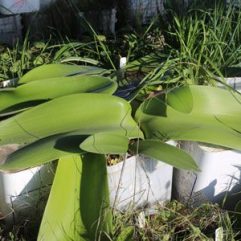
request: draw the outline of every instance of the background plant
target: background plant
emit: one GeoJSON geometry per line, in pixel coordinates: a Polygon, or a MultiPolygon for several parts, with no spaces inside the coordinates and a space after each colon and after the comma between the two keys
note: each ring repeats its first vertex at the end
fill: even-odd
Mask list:
{"type": "Polygon", "coordinates": [[[25,73],[33,68],[43,64],[51,63],[53,56],[53,51],[47,47],[51,44],[48,42],[41,42],[30,43],[27,38],[26,38],[23,44],[17,43],[15,47],[11,48],[6,46],[1,46],[0,57],[0,81],[6,80],[8,79],[17,78],[21,77],[25,73]]]}
{"type": "Polygon", "coordinates": [[[172,48],[171,53],[174,59],[173,63],[175,71],[177,71],[181,78],[196,83],[204,84],[215,78],[214,75],[220,76],[230,74],[228,71],[229,67],[238,64],[240,61],[240,48],[241,18],[240,11],[231,5],[227,8],[222,5],[216,5],[215,8],[206,10],[194,9],[189,11],[186,16],[175,16],[169,24],[169,30],[167,39],[170,40],[169,43],[172,48]]]}
{"type": "Polygon", "coordinates": [[[162,50],[149,52],[143,57],[137,58],[131,61],[127,67],[127,71],[134,72],[140,70],[140,67],[149,74],[139,82],[146,86],[144,95],[148,97],[148,93],[154,93],[163,89],[188,84],[215,85],[220,81],[224,81],[223,77],[230,76],[238,76],[240,73],[239,62],[240,64],[240,52],[241,48],[240,41],[241,25],[240,10],[232,5],[227,6],[217,3],[207,8],[203,9],[198,5],[191,5],[185,14],[179,14],[172,9],[169,16],[156,22],[155,26],[160,25],[157,29],[161,29],[164,36],[165,42],[162,50]]]}

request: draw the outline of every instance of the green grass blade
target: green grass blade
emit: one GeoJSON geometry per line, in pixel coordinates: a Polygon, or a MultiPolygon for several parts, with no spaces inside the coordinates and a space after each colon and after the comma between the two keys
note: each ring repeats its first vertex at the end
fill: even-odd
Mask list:
{"type": "Polygon", "coordinates": [[[85,57],[81,57],[77,56],[78,57],[73,57],[63,58],[65,59],[61,60],[61,63],[76,62],[81,62],[90,64],[95,65],[101,64],[100,63],[100,62],[94,59],[89,58],[85,57]]]}

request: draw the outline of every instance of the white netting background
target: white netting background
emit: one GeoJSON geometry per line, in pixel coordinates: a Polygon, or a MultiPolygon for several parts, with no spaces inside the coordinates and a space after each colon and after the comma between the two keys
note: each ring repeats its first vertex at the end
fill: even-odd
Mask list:
{"type": "Polygon", "coordinates": [[[31,12],[38,11],[40,7],[40,0],[0,0],[0,12],[3,14],[14,14],[31,12]]]}

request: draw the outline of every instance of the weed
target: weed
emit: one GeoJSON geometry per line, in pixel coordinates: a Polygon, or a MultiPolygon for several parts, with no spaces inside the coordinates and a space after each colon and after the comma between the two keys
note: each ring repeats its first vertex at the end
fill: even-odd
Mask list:
{"type": "Polygon", "coordinates": [[[28,71],[37,66],[44,64],[51,63],[52,61],[52,50],[48,48],[49,46],[49,42],[46,43],[42,42],[38,42],[31,44],[26,38],[23,44],[17,43],[13,50],[8,47],[2,47],[0,54],[0,81],[14,78],[18,78],[28,71]]]}
{"type": "Polygon", "coordinates": [[[117,213],[115,216],[115,236],[117,236],[127,227],[132,227],[134,230],[133,235],[131,240],[142,241],[148,241],[160,240],[167,241],[177,240],[184,241],[202,241],[206,240],[209,241],[215,239],[215,230],[221,226],[224,231],[224,241],[231,241],[235,240],[236,234],[232,229],[232,222],[227,212],[223,211],[216,205],[206,203],[195,209],[187,207],[176,201],[172,201],[163,206],[158,206],[150,213],[141,211],[141,212],[128,212],[122,215],[117,213]]]}

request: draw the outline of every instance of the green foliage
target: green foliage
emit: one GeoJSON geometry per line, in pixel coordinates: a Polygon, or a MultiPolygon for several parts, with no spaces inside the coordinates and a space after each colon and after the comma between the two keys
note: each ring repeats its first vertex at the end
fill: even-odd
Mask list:
{"type": "Polygon", "coordinates": [[[119,61],[120,57],[127,57],[127,62],[131,62],[139,59],[145,56],[151,52],[159,52],[164,48],[165,42],[162,32],[158,25],[155,19],[149,26],[141,28],[139,31],[133,30],[129,32],[125,32],[117,36],[117,38],[113,39],[107,36],[99,34],[87,21],[88,20],[83,19],[85,23],[90,36],[84,38],[82,42],[73,42],[69,41],[60,45],[56,45],[55,48],[59,48],[54,57],[54,61],[58,62],[60,61],[63,63],[87,63],[103,67],[107,69],[117,70],[119,67],[119,61]]]}
{"type": "Polygon", "coordinates": [[[204,83],[212,81],[215,75],[221,76],[226,74],[226,69],[240,62],[240,49],[241,19],[240,11],[231,5],[227,9],[222,5],[216,5],[216,8],[203,11],[199,10],[190,10],[187,15],[181,17],[175,16],[169,26],[169,35],[168,39],[172,38],[169,43],[173,49],[170,54],[176,59],[173,63],[175,66],[174,71],[180,75],[182,79],[196,83],[204,83]]]}
{"type": "Polygon", "coordinates": [[[128,146],[129,142],[128,138],[124,136],[111,133],[97,133],[87,138],[80,144],[80,148],[88,152],[95,153],[104,154],[108,153],[121,154],[125,154],[128,150],[128,146]]]}
{"type": "MultiPolygon", "coordinates": [[[[28,38],[27,35],[23,44],[18,43],[12,48],[1,46],[0,51],[0,81],[15,78],[20,78],[24,75],[26,79],[30,76],[24,74],[34,68],[46,64],[58,63],[62,62],[87,64],[109,67],[113,67],[109,65],[109,60],[106,59],[106,54],[108,53],[103,51],[105,50],[100,50],[101,46],[99,46],[94,37],[91,41],[87,40],[82,42],[78,42],[70,41],[68,38],[62,41],[64,43],[57,43],[50,39],[49,41],[45,42],[39,42],[31,43],[28,38]],[[95,47],[99,50],[94,51],[95,47]]],[[[59,76],[64,76],[65,69],[63,69],[63,75],[61,70],[59,76]]],[[[105,47],[107,51],[108,47],[103,41],[102,47],[106,46],[105,47]]],[[[40,68],[38,73],[45,73],[40,68]]],[[[85,68],[89,70],[93,67],[89,66],[85,68]]],[[[49,77],[52,77],[49,69],[49,77]]],[[[39,79],[42,75],[42,74],[38,77],[36,79],[39,79]]],[[[111,50],[108,50],[109,55],[111,50]]],[[[68,68],[71,70],[71,66],[68,68]]],[[[38,75],[36,73],[35,77],[38,75]]]]}
{"type": "Polygon", "coordinates": [[[59,77],[39,80],[33,81],[27,84],[21,85],[19,87],[10,89],[6,91],[2,91],[0,97],[0,116],[8,114],[10,112],[23,110],[25,108],[33,106],[39,103],[43,103],[55,98],[67,95],[88,92],[95,92],[112,93],[116,90],[117,86],[115,82],[107,78],[99,76],[91,76],[79,75],[77,76],[63,77],[59,77]],[[46,90],[46,85],[48,87],[46,90]]]}
{"type": "MultiPolygon", "coordinates": [[[[230,221],[227,214],[224,225],[222,213],[214,206],[203,206],[190,212],[178,203],[173,203],[163,209],[159,210],[157,215],[145,217],[145,227],[141,228],[135,223],[133,213],[116,229],[112,227],[112,214],[110,209],[106,169],[106,160],[103,154],[121,154],[127,152],[131,154],[142,154],[162,161],[179,168],[199,171],[197,164],[188,154],[165,143],[168,139],[199,141],[241,150],[240,142],[241,138],[241,98],[237,93],[227,90],[187,84],[207,84],[216,85],[216,75],[222,76],[230,73],[231,66],[237,68],[240,61],[241,14],[234,8],[225,9],[221,7],[206,11],[191,11],[185,16],[175,16],[166,35],[167,45],[161,31],[154,23],[142,31],[130,33],[117,40],[110,40],[99,34],[87,23],[92,36],[83,42],[70,42],[54,45],[37,43],[32,46],[26,39],[23,46],[18,45],[12,50],[5,47],[0,55],[0,81],[19,76],[18,87],[0,90],[0,116],[6,120],[0,120],[0,145],[19,144],[20,148],[2,160],[0,171],[18,171],[55,160],[59,160],[54,182],[39,232],[38,240],[81,240],[85,241],[102,240],[128,241],[135,240],[173,240],[208,240],[209,236],[205,231],[210,227],[219,227],[230,228],[230,221]],[[117,89],[117,83],[109,77],[118,69],[120,56],[126,56],[128,62],[124,80],[129,81],[138,80],[138,85],[131,97],[132,105],[123,99],[112,95],[117,89]],[[25,74],[28,70],[45,63],[87,63],[97,67],[60,64],[43,65],[25,74]],[[142,102],[136,113],[133,107],[137,97],[142,102]],[[162,93],[163,88],[169,88],[162,93]]],[[[235,240],[231,231],[226,241],[235,240]]],[[[9,237],[14,240],[12,233],[9,237]]]]}
{"type": "Polygon", "coordinates": [[[45,211],[38,236],[38,240],[51,240],[55,241],[78,240],[82,241],[87,240],[91,241],[100,239],[105,240],[105,233],[111,233],[112,226],[111,217],[111,211],[109,208],[107,175],[105,165],[105,160],[104,156],[90,154],[82,157],[82,161],[79,155],[74,155],[66,158],[60,159],[57,168],[54,181],[49,199],[45,211]]]}
{"type": "MultiPolygon", "coordinates": [[[[54,182],[39,233],[38,240],[108,240],[113,236],[112,229],[106,171],[106,160],[103,154],[117,154],[124,153],[129,150],[132,154],[143,154],[180,168],[198,171],[197,165],[193,159],[183,151],[162,142],[171,139],[186,139],[222,145],[229,147],[240,149],[240,122],[240,95],[224,90],[210,87],[192,86],[173,89],[166,95],[147,99],[138,109],[135,122],[131,104],[119,97],[112,95],[116,88],[116,83],[112,80],[95,73],[102,73],[103,69],[78,66],[69,66],[61,65],[45,65],[29,72],[19,80],[20,85],[15,88],[1,91],[3,98],[3,110],[16,108],[20,104],[33,101],[47,100],[43,103],[36,103],[27,109],[18,108],[21,112],[11,116],[9,112],[5,113],[10,116],[0,122],[0,145],[19,144],[21,148],[7,156],[5,160],[1,160],[0,170],[7,171],[18,171],[58,159],[59,161],[54,182]],[[4,104],[5,97],[10,99],[4,104]],[[224,105],[229,101],[229,106],[224,105]]],[[[122,233],[120,238],[125,239],[132,235],[130,231],[122,233]]]]}
{"type": "Polygon", "coordinates": [[[37,42],[31,45],[29,41],[27,36],[23,44],[18,43],[13,49],[6,47],[1,47],[0,54],[0,81],[14,78],[18,78],[31,69],[40,65],[47,64],[52,62],[53,54],[53,49],[49,49],[50,42],[37,42]]]}
{"type": "Polygon", "coordinates": [[[45,65],[35,68],[27,73],[22,77],[19,79],[18,84],[23,84],[34,81],[60,77],[69,77],[79,75],[83,75],[86,73],[89,75],[93,75],[104,74],[108,72],[107,70],[101,68],[89,66],[78,65],[60,64],[62,65],[56,64],[48,64],[46,67],[46,63],[45,65]]]}
{"type": "Polygon", "coordinates": [[[88,22],[87,25],[91,35],[91,37],[87,37],[81,42],[73,42],[67,39],[63,44],[54,45],[50,48],[59,49],[55,53],[53,61],[57,62],[66,63],[85,63],[90,64],[96,66],[100,66],[110,70],[116,70],[119,64],[118,61],[119,60],[118,53],[118,46],[116,45],[116,41],[107,39],[106,36],[98,34],[92,27],[88,22]]]}
{"type": "MultiPolygon", "coordinates": [[[[164,35],[163,39],[165,39],[163,48],[149,51],[148,50],[144,53],[140,50],[141,55],[136,55],[137,58],[131,59],[126,68],[127,70],[126,75],[140,80],[140,84],[146,86],[139,94],[147,96],[151,93],[156,92],[160,87],[163,89],[189,84],[196,84],[216,86],[218,82],[225,82],[223,77],[230,76],[239,76],[241,73],[240,69],[241,51],[240,47],[241,25],[241,14],[238,8],[231,5],[226,8],[223,4],[218,4],[209,8],[201,9],[194,6],[189,8],[188,12],[179,15],[172,12],[169,19],[164,19],[164,23],[159,23],[162,27],[156,27],[159,32],[159,36],[164,35]],[[143,72],[148,74],[143,76],[143,72]]],[[[138,39],[137,46],[142,46],[143,42],[138,39]]],[[[176,1],[170,1],[177,7],[176,1]]],[[[136,35],[129,39],[137,39],[136,35]]],[[[152,35],[151,30],[146,36],[152,35]]]]}
{"type": "Polygon", "coordinates": [[[174,166],[177,168],[185,169],[188,170],[188,169],[197,171],[199,170],[197,164],[194,162],[192,160],[188,154],[168,144],[162,142],[158,140],[153,140],[149,139],[151,140],[142,140],[134,144],[131,148],[134,154],[136,152],[153,158],[158,160],[162,160],[164,162],[174,166]]]}
{"type": "Polygon", "coordinates": [[[161,95],[147,100],[141,105],[136,115],[136,119],[140,123],[146,137],[151,138],[155,138],[181,140],[190,140],[204,142],[224,146],[235,149],[241,150],[240,134],[241,132],[241,94],[233,93],[223,89],[214,87],[189,85],[191,86],[177,88],[166,94],[165,99],[161,95]]]}

